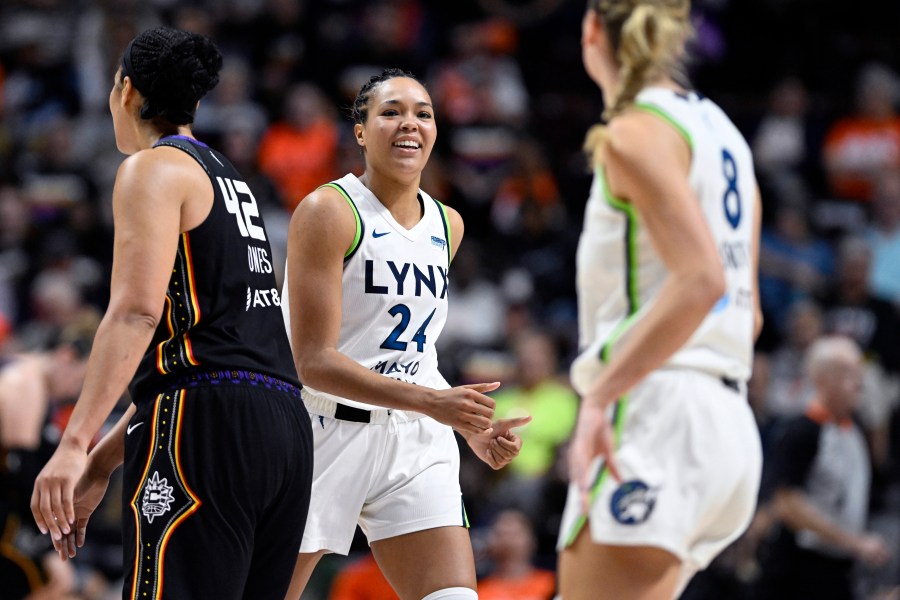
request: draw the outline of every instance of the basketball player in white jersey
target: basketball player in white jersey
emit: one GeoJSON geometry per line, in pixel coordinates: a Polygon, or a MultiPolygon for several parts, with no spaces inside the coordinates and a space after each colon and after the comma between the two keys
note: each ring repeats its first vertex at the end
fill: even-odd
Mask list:
{"type": "Polygon", "coordinates": [[[387,580],[403,600],[467,600],[477,598],[474,562],[458,478],[459,454],[451,426],[462,434],[479,457],[498,469],[520,452],[521,440],[510,428],[528,423],[528,418],[491,422],[495,402],[484,394],[499,387],[494,382],[450,388],[439,372],[434,344],[446,320],[449,264],[464,233],[460,215],[419,189],[420,178],[435,141],[436,128],[431,100],[423,86],[409,74],[394,68],[370,79],[362,88],[354,104],[354,132],[367,164],[362,177],[349,174],[318,189],[300,203],[292,218],[288,248],[287,274],[282,303],[314,433],[313,499],[288,598],[297,600],[318,560],[326,551],[347,554],[358,521],[387,580]]]}
{"type": "Polygon", "coordinates": [[[761,469],[761,453],[757,430],[745,396],[754,339],[761,323],[756,290],[760,204],[749,147],[732,123],[713,102],[679,84],[679,64],[689,32],[689,0],[590,0],[582,25],[582,45],[585,70],[603,91],[608,126],[592,129],[586,145],[593,154],[595,172],[577,257],[581,354],[572,366],[572,381],[583,400],[570,449],[570,491],[560,533],[560,591],[563,599],[668,599],[679,595],[687,581],[746,528],[754,511],[761,469]]]}

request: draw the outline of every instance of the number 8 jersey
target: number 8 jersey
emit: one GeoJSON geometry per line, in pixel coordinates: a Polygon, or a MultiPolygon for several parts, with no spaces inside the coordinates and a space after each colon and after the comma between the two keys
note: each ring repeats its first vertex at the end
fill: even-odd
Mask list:
{"type": "MultiPolygon", "coordinates": [[[[389,211],[355,175],[350,174],[326,185],[339,192],[352,209],[357,221],[356,238],[345,255],[342,282],[342,318],[337,350],[370,370],[388,377],[437,389],[450,387],[439,372],[435,344],[447,318],[449,286],[450,240],[449,224],[443,205],[420,190],[418,196],[423,215],[420,221],[410,229],[400,226],[389,211]]],[[[319,396],[348,405],[371,410],[384,408],[325,393],[306,386],[303,393],[305,397],[319,396]]],[[[288,331],[290,326],[287,274],[282,296],[282,310],[288,331]]]]}
{"type": "MultiPolygon", "coordinates": [[[[699,202],[706,222],[718,248],[726,276],[726,292],[685,345],[666,361],[665,368],[689,368],[743,381],[749,378],[752,360],[754,300],[752,245],[754,227],[756,186],[751,151],[739,131],[716,104],[694,92],[680,93],[664,88],[646,88],[637,96],[635,108],[653,113],[673,126],[685,139],[691,150],[689,182],[699,202]]],[[[628,202],[616,198],[610,193],[602,166],[595,172],[577,253],[577,283],[579,303],[579,332],[581,353],[571,368],[572,381],[578,392],[584,393],[628,334],[653,303],[668,273],[656,251],[636,209],[628,202]]]]}

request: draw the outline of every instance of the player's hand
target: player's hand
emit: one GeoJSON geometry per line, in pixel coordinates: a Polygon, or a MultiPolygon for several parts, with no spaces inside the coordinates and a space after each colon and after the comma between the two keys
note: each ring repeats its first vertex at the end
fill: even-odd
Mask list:
{"type": "Polygon", "coordinates": [[[496,402],[485,394],[496,389],[500,386],[499,382],[463,385],[445,390],[436,390],[422,412],[442,423],[450,426],[464,434],[479,434],[490,433],[492,420],[496,402]]]}
{"type": "Polygon", "coordinates": [[[63,441],[37,477],[31,501],[31,509],[37,525],[42,533],[49,533],[55,544],[62,541],[64,536],[70,534],[75,523],[75,514],[73,502],[74,489],[77,481],[82,475],[88,462],[87,453],[82,449],[74,445],[70,445],[63,441]]]}
{"type": "Polygon", "coordinates": [[[495,470],[502,468],[515,458],[520,452],[522,445],[522,439],[512,431],[513,428],[525,425],[531,421],[531,416],[504,419],[493,422],[491,429],[486,432],[472,435],[467,438],[467,442],[477,456],[495,470]]]}
{"type": "Polygon", "coordinates": [[[54,541],[54,546],[63,561],[76,556],[76,549],[84,546],[88,521],[107,491],[109,480],[108,475],[93,471],[89,466],[74,488],[74,499],[75,528],[59,542],[54,541]]]}
{"type": "Polygon", "coordinates": [[[582,513],[586,514],[590,506],[590,489],[593,483],[591,465],[598,456],[602,457],[609,472],[618,481],[622,481],[614,455],[615,445],[613,432],[605,408],[598,403],[584,399],[580,407],[575,432],[570,444],[568,460],[570,481],[576,483],[580,492],[582,513]]]}
{"type": "Polygon", "coordinates": [[[890,552],[887,545],[882,537],[876,534],[863,534],[860,538],[854,552],[858,559],[870,566],[875,567],[883,565],[890,559],[890,552]]]}

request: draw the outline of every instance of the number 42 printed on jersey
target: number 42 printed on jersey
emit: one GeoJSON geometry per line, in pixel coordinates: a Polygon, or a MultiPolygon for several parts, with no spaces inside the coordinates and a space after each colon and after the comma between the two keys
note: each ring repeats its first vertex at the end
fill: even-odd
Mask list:
{"type": "Polygon", "coordinates": [[[252,219],[259,216],[257,203],[248,185],[243,181],[220,177],[216,178],[224,198],[226,208],[228,212],[235,215],[238,227],[242,236],[264,241],[266,240],[264,228],[253,223],[252,219]],[[238,198],[238,194],[244,195],[249,199],[241,202],[238,198]]]}

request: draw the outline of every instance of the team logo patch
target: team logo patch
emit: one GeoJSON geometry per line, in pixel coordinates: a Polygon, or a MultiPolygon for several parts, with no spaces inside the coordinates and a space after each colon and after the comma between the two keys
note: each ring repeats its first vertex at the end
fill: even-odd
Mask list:
{"type": "Polygon", "coordinates": [[[141,511],[150,524],[157,517],[162,515],[171,510],[170,506],[174,500],[173,491],[173,487],[168,485],[167,478],[160,479],[158,471],[156,471],[147,483],[143,494],[141,511]]]}
{"type": "Polygon", "coordinates": [[[627,525],[636,525],[645,522],[649,517],[655,505],[658,489],[650,487],[641,480],[631,480],[621,484],[611,497],[610,509],[615,519],[620,523],[627,525]]]}
{"type": "Polygon", "coordinates": [[[442,250],[444,250],[446,246],[446,241],[436,236],[431,236],[431,243],[442,250]]]}

